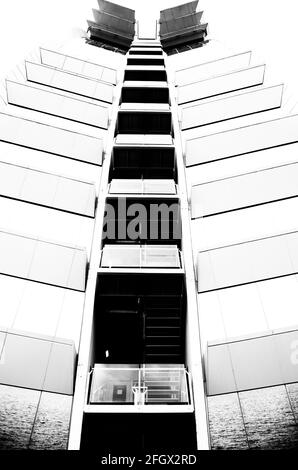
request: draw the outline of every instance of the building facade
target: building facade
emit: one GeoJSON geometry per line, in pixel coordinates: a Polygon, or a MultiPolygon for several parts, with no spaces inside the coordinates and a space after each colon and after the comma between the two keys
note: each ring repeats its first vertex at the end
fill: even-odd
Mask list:
{"type": "Polygon", "coordinates": [[[71,450],[166,449],[289,449],[298,447],[298,393],[297,248],[298,244],[297,225],[284,214],[294,213],[297,202],[297,117],[284,101],[282,84],[269,82],[264,64],[256,63],[250,50],[227,53],[208,39],[207,27],[196,1],[161,11],[160,18],[144,31],[133,10],[104,0],[98,0],[99,9],[93,11],[94,21],[88,21],[88,35],[54,50],[43,46],[6,79],[0,113],[0,204],[4,228],[0,233],[0,287],[1,291],[0,338],[0,449],[67,449],[71,450]]]}

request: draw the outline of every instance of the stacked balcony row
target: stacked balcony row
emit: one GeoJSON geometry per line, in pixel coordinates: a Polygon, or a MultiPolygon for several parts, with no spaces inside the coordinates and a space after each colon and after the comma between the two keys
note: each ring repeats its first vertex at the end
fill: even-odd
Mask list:
{"type": "Polygon", "coordinates": [[[177,440],[177,430],[171,429],[172,412],[179,413],[178,422],[189,421],[193,440],[193,408],[190,381],[185,365],[185,336],[186,296],[181,239],[180,199],[169,92],[163,54],[161,47],[138,47],[135,43],[129,51],[115,127],[115,137],[110,163],[101,248],[100,265],[98,269],[94,309],[91,371],[83,421],[81,448],[91,448],[98,442],[93,436],[99,417],[110,416],[105,436],[101,435],[103,448],[129,446],[133,444],[115,431],[115,426],[121,429],[124,421],[132,433],[137,419],[138,423],[138,437],[134,441],[134,446],[160,445],[157,437],[149,428],[151,421],[159,426],[162,421],[167,434],[179,449],[183,444],[183,439],[177,440]],[[143,414],[142,421],[137,417],[140,410],[143,414]],[[127,424],[128,413],[131,418],[127,424]]]}

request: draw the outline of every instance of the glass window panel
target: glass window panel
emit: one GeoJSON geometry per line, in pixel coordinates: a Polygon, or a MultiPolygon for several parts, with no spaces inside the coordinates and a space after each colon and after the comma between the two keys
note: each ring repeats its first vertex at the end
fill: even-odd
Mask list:
{"type": "Polygon", "coordinates": [[[20,277],[26,277],[29,271],[31,262],[33,257],[36,243],[36,240],[16,235],[3,232],[0,232],[0,273],[20,277]]]}
{"type": "Polygon", "coordinates": [[[1,293],[0,300],[0,326],[3,330],[7,328],[11,328],[12,326],[22,298],[23,292],[26,282],[24,280],[6,276],[0,275],[0,289],[1,293]]]}
{"type": "Polygon", "coordinates": [[[50,336],[55,336],[56,331],[63,303],[65,293],[63,289],[36,283],[26,282],[23,290],[23,294],[20,300],[15,320],[11,326],[17,330],[26,331],[32,333],[50,336]]]}
{"type": "Polygon", "coordinates": [[[223,320],[223,316],[219,299],[218,291],[214,291],[198,295],[198,310],[200,313],[200,324],[202,340],[204,347],[207,341],[214,341],[220,338],[225,338],[225,326],[223,320]]]}
{"type": "Polygon", "coordinates": [[[207,372],[208,394],[213,395],[231,392],[236,390],[240,391],[279,385],[298,381],[298,372],[295,347],[298,343],[298,330],[291,331],[277,332],[273,334],[259,334],[255,337],[247,335],[241,338],[233,338],[228,342],[226,340],[208,344],[208,351],[207,366],[208,374],[207,372]],[[228,378],[230,374],[230,384],[228,378]]]}
{"type": "Polygon", "coordinates": [[[0,232],[0,261],[0,272],[7,275],[15,276],[29,279],[79,290],[85,290],[85,274],[87,258],[85,250],[59,245],[25,237],[10,233],[0,232]]]}
{"type": "Polygon", "coordinates": [[[186,160],[187,166],[200,164],[257,151],[286,144],[293,143],[298,141],[298,116],[294,115],[283,118],[242,127],[215,134],[213,134],[202,137],[187,140],[186,145],[186,160]]]}
{"type": "Polygon", "coordinates": [[[38,241],[36,247],[33,259],[32,257],[28,278],[51,284],[78,290],[85,291],[85,283],[87,256],[85,250],[78,249],[56,244],[48,243],[42,241],[38,241]]]}
{"type": "Polygon", "coordinates": [[[60,393],[69,395],[73,395],[74,389],[76,355],[72,341],[67,342],[64,340],[58,340],[61,341],[52,343],[49,360],[43,385],[43,390],[56,393],[60,393]]]}
{"type": "Polygon", "coordinates": [[[298,431],[286,392],[284,385],[279,387],[262,389],[245,392],[241,392],[239,395],[250,449],[287,449],[296,448],[298,444],[298,431]]]}
{"type": "Polygon", "coordinates": [[[273,329],[278,329],[295,325],[297,325],[297,311],[298,301],[297,276],[288,276],[288,277],[276,279],[258,283],[257,287],[262,305],[270,328],[273,329]]]}
{"type": "Polygon", "coordinates": [[[14,200],[6,198],[0,198],[0,209],[2,226],[6,226],[10,233],[21,234],[27,231],[34,234],[36,238],[43,240],[59,240],[60,244],[64,244],[70,246],[86,247],[89,256],[92,239],[94,220],[89,217],[79,217],[75,214],[66,213],[60,210],[56,211],[49,208],[40,206],[33,204],[24,204],[14,200]]]}
{"type": "Polygon", "coordinates": [[[96,196],[95,185],[73,180],[60,177],[58,183],[55,195],[54,201],[54,205],[63,209],[69,211],[94,217],[95,205],[95,200],[96,196]]]}
{"type": "Polygon", "coordinates": [[[102,161],[102,140],[94,137],[69,131],[64,129],[47,125],[37,122],[2,113],[0,113],[0,140],[46,152],[94,164],[101,165],[102,161]]]}
{"type": "Polygon", "coordinates": [[[258,281],[295,273],[298,268],[298,261],[295,255],[298,235],[295,231],[294,233],[267,238],[207,251],[200,252],[198,259],[199,287],[200,292],[258,281]],[[273,252],[276,256],[271,256],[273,252]]]}
{"type": "Polygon", "coordinates": [[[51,66],[59,68],[66,71],[77,73],[87,76],[91,78],[103,80],[116,85],[117,74],[116,70],[112,69],[93,63],[89,62],[76,58],[71,57],[63,54],[41,48],[41,57],[42,63],[51,66]]]}
{"type": "Polygon", "coordinates": [[[241,70],[225,75],[221,75],[207,80],[203,80],[198,82],[179,87],[178,92],[178,103],[181,104],[214,96],[229,92],[238,90],[262,84],[264,79],[265,65],[260,65],[262,66],[253,67],[241,70]]]}
{"type": "Polygon", "coordinates": [[[272,87],[264,88],[240,94],[233,95],[232,97],[223,98],[210,101],[193,106],[188,107],[183,109],[182,114],[182,130],[188,129],[218,122],[247,115],[269,110],[280,107],[281,103],[283,89],[283,85],[280,85],[272,87]]]}
{"type": "Polygon", "coordinates": [[[6,81],[8,102],[16,105],[56,116],[90,125],[107,129],[108,125],[108,108],[103,106],[78,99],[72,98],[68,96],[33,87],[16,82],[6,81]]]}
{"type": "Polygon", "coordinates": [[[298,163],[255,172],[191,187],[192,189],[192,217],[201,217],[207,215],[243,208],[267,202],[274,201],[295,196],[298,194],[297,182],[298,174],[298,163]],[[253,186],[254,191],[250,191],[253,186]]]}
{"type": "Polygon", "coordinates": [[[230,353],[229,344],[221,344],[213,343],[208,345],[206,365],[207,369],[206,375],[207,379],[207,395],[215,395],[229,393],[237,391],[237,385],[233,368],[232,358],[230,353]]]}
{"type": "Polygon", "coordinates": [[[208,412],[211,442],[211,446],[212,450],[243,450],[248,449],[248,445],[242,416],[237,394],[232,394],[208,397],[208,412]]]}
{"type": "Polygon", "coordinates": [[[176,71],[176,85],[182,85],[194,82],[194,81],[203,80],[211,77],[215,75],[226,73],[245,67],[249,65],[251,56],[251,52],[245,52],[233,56],[221,58],[220,59],[196,65],[180,70],[176,71]]]}
{"type": "Polygon", "coordinates": [[[94,216],[95,196],[95,187],[93,185],[47,173],[4,163],[0,163],[0,194],[6,197],[32,202],[38,204],[84,214],[94,216]],[[6,184],[11,181],[11,185],[6,184]]]}
{"type": "Polygon", "coordinates": [[[43,384],[50,355],[51,346],[51,342],[27,336],[23,336],[15,334],[8,334],[6,339],[1,358],[0,370],[1,382],[4,384],[42,390],[43,384]]]}
{"type": "Polygon", "coordinates": [[[229,346],[234,372],[238,390],[244,390],[282,384],[286,378],[280,366],[280,361],[282,358],[276,346],[276,338],[271,335],[262,337],[230,343],[229,346]]]}
{"type": "Polygon", "coordinates": [[[221,306],[224,324],[227,337],[232,337],[251,334],[262,331],[265,331],[268,327],[264,313],[262,303],[256,284],[250,284],[248,285],[240,286],[229,289],[224,289],[217,292],[221,306]]]}
{"type": "Polygon", "coordinates": [[[39,404],[30,442],[29,448],[33,450],[67,450],[69,427],[70,417],[72,402],[72,397],[64,395],[42,392],[41,399],[39,404]]]}
{"type": "Polygon", "coordinates": [[[3,347],[5,342],[6,334],[5,332],[0,332],[0,360],[1,362],[1,358],[3,347]]]}
{"type": "Polygon", "coordinates": [[[61,313],[56,333],[57,337],[70,339],[74,341],[76,350],[77,352],[79,349],[79,345],[81,326],[84,305],[84,301],[85,297],[84,293],[69,290],[65,290],[65,295],[61,313]]]}
{"type": "Polygon", "coordinates": [[[54,174],[59,167],[59,174],[72,179],[86,181],[97,181],[100,179],[101,169],[99,166],[87,165],[83,162],[76,161],[61,157],[57,155],[46,156],[43,152],[17,145],[1,141],[0,140],[1,163],[11,164],[25,168],[35,168],[48,173],[54,174]]]}
{"type": "Polygon", "coordinates": [[[28,80],[33,82],[42,84],[48,86],[80,95],[110,103],[112,104],[114,87],[112,85],[92,79],[70,73],[42,65],[43,64],[37,64],[30,62],[26,62],[26,68],[28,80]]]}
{"type": "Polygon", "coordinates": [[[59,179],[56,175],[52,175],[45,173],[37,171],[33,171],[24,169],[24,181],[21,190],[19,193],[20,200],[21,199],[39,203],[43,205],[51,206],[55,196],[59,179]]]}
{"type": "Polygon", "coordinates": [[[40,395],[39,391],[32,390],[21,388],[0,385],[0,419],[1,423],[0,430],[0,450],[12,450],[27,449],[28,447],[39,399],[40,395]]]}
{"type": "Polygon", "coordinates": [[[22,185],[27,174],[24,172],[24,168],[0,162],[0,190],[1,194],[10,197],[17,197],[20,193],[22,185]]]}

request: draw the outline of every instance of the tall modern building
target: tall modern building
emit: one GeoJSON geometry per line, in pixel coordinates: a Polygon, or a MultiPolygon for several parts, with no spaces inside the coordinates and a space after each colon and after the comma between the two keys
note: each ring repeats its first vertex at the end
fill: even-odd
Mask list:
{"type": "Polygon", "coordinates": [[[147,449],[195,450],[200,449],[289,449],[298,446],[298,226],[294,216],[298,207],[298,117],[283,100],[283,84],[269,82],[265,65],[255,60],[251,51],[226,52],[211,40],[197,0],[161,11],[155,22],[145,24],[137,21],[133,10],[104,0],[99,0],[85,36],[56,48],[41,47],[8,77],[1,93],[3,101],[0,111],[0,211],[2,219],[0,239],[0,449],[138,450],[147,449]]]}

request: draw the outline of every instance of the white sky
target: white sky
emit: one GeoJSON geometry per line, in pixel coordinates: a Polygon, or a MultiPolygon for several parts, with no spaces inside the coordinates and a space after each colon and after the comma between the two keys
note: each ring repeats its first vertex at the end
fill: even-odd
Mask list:
{"type": "MultiPolygon", "coordinates": [[[[298,15],[298,3],[293,0],[248,0],[201,0],[198,8],[204,10],[204,20],[209,23],[210,37],[228,47],[251,48],[265,60],[267,64],[280,73],[281,78],[288,83],[291,87],[295,87],[298,79],[298,57],[297,53],[298,37],[297,19],[298,15]]],[[[50,2],[42,0],[1,0],[0,11],[0,61],[1,65],[0,76],[5,75],[9,70],[42,42],[55,38],[59,41],[68,38],[73,34],[80,35],[80,28],[86,30],[86,20],[92,18],[91,8],[97,8],[97,0],[51,0],[50,2]]],[[[159,10],[184,3],[180,0],[116,0],[121,5],[136,9],[137,15],[146,17],[159,16],[159,10]]]]}

